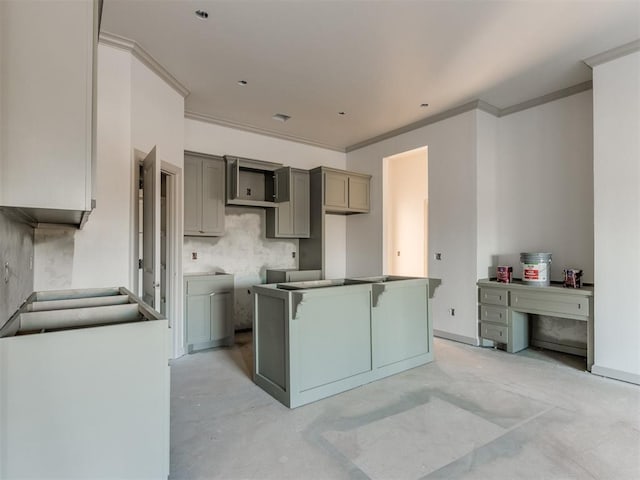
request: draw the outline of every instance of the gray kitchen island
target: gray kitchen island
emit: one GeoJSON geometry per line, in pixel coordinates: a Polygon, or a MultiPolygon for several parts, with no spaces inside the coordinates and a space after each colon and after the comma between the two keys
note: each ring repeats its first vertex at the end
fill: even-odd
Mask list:
{"type": "Polygon", "coordinates": [[[430,301],[436,288],[440,283],[440,279],[390,276],[287,283],[254,286],[253,344],[254,352],[254,382],[285,405],[294,408],[427,363],[433,360],[433,339],[430,301]]]}

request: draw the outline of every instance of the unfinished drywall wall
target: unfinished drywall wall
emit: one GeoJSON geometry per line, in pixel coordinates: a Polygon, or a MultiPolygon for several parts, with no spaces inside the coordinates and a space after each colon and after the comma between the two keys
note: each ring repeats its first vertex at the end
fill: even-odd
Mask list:
{"type": "Polygon", "coordinates": [[[34,251],[33,228],[17,221],[0,211],[0,326],[4,323],[20,306],[32,292],[34,288],[33,280],[34,276],[32,268],[34,251]]]}
{"type": "Polygon", "coordinates": [[[261,208],[227,207],[225,213],[225,235],[221,237],[184,237],[183,260],[184,273],[204,273],[219,271],[234,274],[235,294],[234,322],[237,329],[250,328],[252,324],[251,286],[266,282],[266,268],[295,268],[298,260],[291,255],[297,251],[298,241],[286,239],[265,239],[265,210],[261,208]],[[194,253],[198,259],[193,258],[194,253]]]}

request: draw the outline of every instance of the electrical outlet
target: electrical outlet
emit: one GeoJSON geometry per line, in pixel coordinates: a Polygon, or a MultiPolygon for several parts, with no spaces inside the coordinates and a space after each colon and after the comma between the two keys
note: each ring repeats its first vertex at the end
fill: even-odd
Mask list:
{"type": "Polygon", "coordinates": [[[9,265],[7,261],[4,266],[4,282],[7,283],[8,283],[9,279],[9,265]]]}
{"type": "Polygon", "coordinates": [[[197,260],[198,258],[198,252],[192,252],[192,260],[197,260]]]}
{"type": "Polygon", "coordinates": [[[435,253],[434,257],[436,258],[434,259],[439,261],[442,260],[442,254],[440,253],[435,253]]]}
{"type": "Polygon", "coordinates": [[[449,312],[451,316],[455,316],[455,308],[449,308],[449,312]]]}
{"type": "Polygon", "coordinates": [[[397,251],[397,256],[400,256],[400,251],[397,251]]]}
{"type": "Polygon", "coordinates": [[[292,258],[296,258],[296,252],[294,251],[292,251],[292,258]]]}

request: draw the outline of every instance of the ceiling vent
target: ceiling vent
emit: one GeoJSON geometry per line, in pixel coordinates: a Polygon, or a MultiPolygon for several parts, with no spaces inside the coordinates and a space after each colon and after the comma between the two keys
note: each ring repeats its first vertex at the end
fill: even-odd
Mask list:
{"type": "Polygon", "coordinates": [[[291,117],[288,115],[280,113],[277,113],[272,116],[273,119],[284,123],[284,122],[288,121],[291,117]]]}

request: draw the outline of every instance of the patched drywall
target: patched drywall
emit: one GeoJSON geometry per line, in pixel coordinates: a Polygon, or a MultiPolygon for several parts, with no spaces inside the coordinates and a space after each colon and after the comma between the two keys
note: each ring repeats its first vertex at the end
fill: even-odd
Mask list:
{"type": "Polygon", "coordinates": [[[265,210],[261,208],[226,207],[225,224],[225,235],[221,237],[184,237],[183,260],[183,273],[190,273],[219,271],[234,274],[235,288],[235,323],[236,329],[248,328],[252,327],[252,307],[250,290],[253,285],[264,283],[266,279],[266,270],[272,268],[296,268],[298,260],[291,255],[298,250],[298,241],[285,239],[269,239],[265,237],[265,210]],[[193,252],[197,253],[197,260],[192,259],[193,252]]]}
{"type": "Polygon", "coordinates": [[[34,237],[35,248],[34,269],[34,284],[35,290],[51,290],[72,288],[73,279],[74,243],[74,236],[75,230],[60,228],[62,229],[36,229],[34,237]]]}
{"type": "Polygon", "coordinates": [[[33,230],[30,226],[17,222],[0,211],[0,325],[4,323],[26,299],[34,289],[33,281],[34,277],[32,268],[34,251],[33,230]]]}

